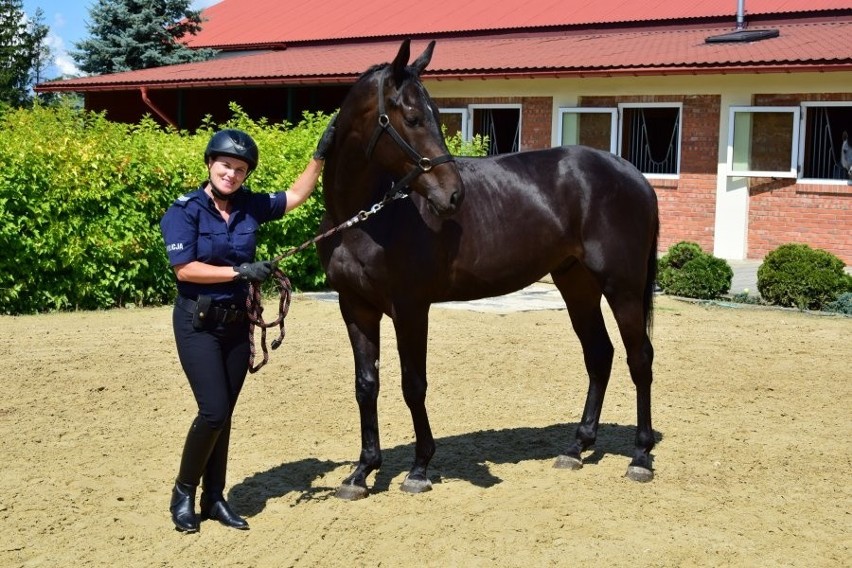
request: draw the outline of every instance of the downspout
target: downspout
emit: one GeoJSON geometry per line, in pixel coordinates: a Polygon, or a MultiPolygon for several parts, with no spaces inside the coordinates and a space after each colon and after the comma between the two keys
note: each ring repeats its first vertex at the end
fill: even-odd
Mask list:
{"type": "Polygon", "coordinates": [[[736,25],[736,30],[741,30],[745,29],[744,12],[744,6],[745,0],[738,0],[737,4],[736,25]]]}
{"type": "Polygon", "coordinates": [[[176,129],[178,129],[178,125],[163,112],[149,99],[148,94],[148,89],[145,85],[140,88],[141,97],[144,103],[152,110],[163,120],[176,129]]]}

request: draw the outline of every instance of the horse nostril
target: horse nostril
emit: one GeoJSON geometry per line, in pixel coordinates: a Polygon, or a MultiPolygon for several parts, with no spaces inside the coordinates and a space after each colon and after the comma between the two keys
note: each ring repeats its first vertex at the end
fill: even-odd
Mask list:
{"type": "Polygon", "coordinates": [[[450,196],[450,200],[449,201],[451,206],[455,208],[459,205],[460,205],[462,194],[461,196],[461,192],[457,191],[450,196]]]}

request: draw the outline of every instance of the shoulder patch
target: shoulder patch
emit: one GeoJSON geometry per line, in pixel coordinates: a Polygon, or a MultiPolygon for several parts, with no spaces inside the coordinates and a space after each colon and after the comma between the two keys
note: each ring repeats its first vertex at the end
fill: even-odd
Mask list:
{"type": "Polygon", "coordinates": [[[183,195],[177,198],[173,203],[173,205],[184,207],[195,197],[191,194],[186,194],[188,195],[183,195]]]}

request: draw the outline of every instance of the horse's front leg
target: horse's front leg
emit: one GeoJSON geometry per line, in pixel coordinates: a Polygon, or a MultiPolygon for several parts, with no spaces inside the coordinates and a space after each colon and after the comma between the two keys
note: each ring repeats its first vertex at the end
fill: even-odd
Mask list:
{"type": "Polygon", "coordinates": [[[409,307],[404,310],[396,309],[393,317],[401,366],[402,391],[404,399],[410,411],[416,438],[414,464],[402,484],[401,489],[408,492],[417,493],[428,491],[432,488],[431,482],[427,476],[427,468],[435,452],[435,443],[431,429],[425,404],[427,388],[426,365],[427,354],[428,314],[429,308],[428,306],[409,307]]]}
{"type": "Polygon", "coordinates": [[[361,434],[361,450],[358,464],[354,472],[346,478],[336,493],[337,497],[348,500],[360,499],[368,496],[367,476],[381,466],[382,458],[379,437],[377,402],[380,385],[379,375],[380,329],[381,312],[363,304],[346,300],[342,294],[340,300],[340,307],[347,329],[354,356],[355,370],[355,385],[356,399],[359,407],[361,434]]]}

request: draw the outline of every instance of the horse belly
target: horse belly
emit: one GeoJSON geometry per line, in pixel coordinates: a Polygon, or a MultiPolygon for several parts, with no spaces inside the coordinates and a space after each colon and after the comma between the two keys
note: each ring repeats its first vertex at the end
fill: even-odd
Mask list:
{"type": "Polygon", "coordinates": [[[454,299],[465,300],[496,296],[517,291],[538,281],[564,263],[571,255],[572,248],[564,233],[556,228],[546,231],[541,223],[531,239],[529,235],[505,233],[500,235],[488,234],[476,235],[466,231],[459,243],[458,253],[451,264],[451,293],[454,299]]]}

